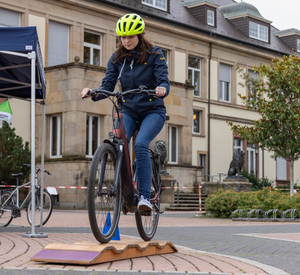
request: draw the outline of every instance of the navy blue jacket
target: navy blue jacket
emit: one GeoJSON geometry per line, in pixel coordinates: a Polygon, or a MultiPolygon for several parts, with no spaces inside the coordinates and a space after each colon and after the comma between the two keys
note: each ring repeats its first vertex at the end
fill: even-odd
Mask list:
{"type": "MultiPolygon", "coordinates": [[[[113,64],[115,52],[108,61],[107,67],[106,76],[103,78],[101,88],[110,91],[114,91],[116,84],[119,78],[122,87],[122,91],[126,91],[131,89],[135,89],[142,85],[147,87],[149,89],[154,89],[159,86],[166,88],[166,96],[168,95],[170,86],[168,78],[168,67],[160,47],[153,47],[151,52],[156,52],[160,54],[149,54],[147,61],[143,64],[139,64],[135,63],[137,55],[135,50],[131,51],[132,58],[125,57],[124,62],[119,61],[113,64]]],[[[123,97],[122,111],[130,115],[136,119],[143,119],[148,113],[156,112],[165,114],[166,110],[162,96],[161,98],[140,94],[132,94],[123,97]]]]}

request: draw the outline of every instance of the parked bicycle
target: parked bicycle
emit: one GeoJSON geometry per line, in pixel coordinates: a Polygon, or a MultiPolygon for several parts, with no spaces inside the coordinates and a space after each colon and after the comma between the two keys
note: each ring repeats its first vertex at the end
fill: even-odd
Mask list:
{"type": "Polygon", "coordinates": [[[150,202],[153,206],[151,211],[141,213],[137,210],[138,196],[138,185],[136,175],[135,162],[131,165],[130,158],[130,154],[125,130],[123,126],[123,117],[120,104],[122,96],[134,93],[140,93],[155,96],[155,90],[148,90],[141,88],[122,92],[111,92],[103,90],[91,90],[89,96],[96,97],[103,94],[113,102],[113,127],[112,131],[109,135],[109,139],[105,139],[102,145],[99,146],[94,155],[91,165],[88,181],[88,210],[90,225],[95,238],[102,243],[107,243],[114,237],[119,221],[121,209],[124,214],[130,212],[135,213],[136,224],[139,234],[143,240],[148,241],[152,239],[155,234],[158,224],[160,209],[161,182],[160,179],[160,155],[149,149],[151,159],[152,171],[152,181],[150,202]]]}
{"type": "MultiPolygon", "coordinates": [[[[20,204],[19,197],[20,193],[20,189],[25,189],[31,186],[31,182],[29,182],[19,185],[19,181],[23,173],[12,174],[12,176],[16,178],[16,184],[15,188],[6,190],[4,191],[0,191],[0,226],[7,227],[13,219],[16,218],[21,217],[21,210],[27,208],[27,219],[30,225],[32,225],[32,193],[30,188],[24,200],[20,204]]],[[[41,201],[41,188],[38,184],[38,175],[41,170],[38,168],[36,168],[35,179],[35,226],[45,225],[49,219],[51,215],[53,208],[53,202],[52,197],[46,189],[43,190],[43,198],[41,201]],[[42,208],[44,210],[41,212],[42,208]]],[[[45,170],[43,171],[49,175],[51,175],[50,171],[45,170]]]]}

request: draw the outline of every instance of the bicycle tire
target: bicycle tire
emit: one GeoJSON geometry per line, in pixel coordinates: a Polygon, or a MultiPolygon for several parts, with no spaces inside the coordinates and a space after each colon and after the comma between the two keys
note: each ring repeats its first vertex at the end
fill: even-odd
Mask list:
{"type": "Polygon", "coordinates": [[[11,193],[10,191],[4,191],[0,197],[0,225],[1,227],[5,227],[9,225],[13,219],[12,212],[13,207],[16,205],[16,200],[15,196],[12,196],[3,206],[3,204],[9,197],[11,193]]]}
{"type": "Polygon", "coordinates": [[[91,165],[88,182],[88,212],[90,225],[94,236],[100,243],[107,243],[114,237],[119,221],[122,201],[121,198],[121,178],[118,174],[118,179],[117,188],[114,187],[114,179],[116,176],[116,165],[117,153],[114,147],[110,144],[104,142],[95,152],[91,165]]]}
{"type": "MultiPolygon", "coordinates": [[[[47,190],[43,190],[43,214],[42,225],[45,225],[48,221],[52,213],[53,207],[53,201],[52,197],[47,190]]],[[[35,204],[35,226],[38,227],[40,226],[41,205],[41,198],[40,189],[36,191],[35,196],[36,197],[35,204]]],[[[32,225],[32,203],[31,198],[27,207],[27,219],[29,224],[32,225]]]]}
{"type": "Polygon", "coordinates": [[[153,157],[151,155],[152,175],[152,179],[151,194],[150,201],[154,199],[155,194],[157,194],[157,198],[149,215],[144,215],[142,214],[138,211],[135,212],[135,216],[137,228],[140,236],[144,241],[150,241],[154,236],[156,232],[158,224],[160,211],[160,202],[161,186],[160,175],[158,174],[158,170],[156,165],[155,164],[153,157]]]}

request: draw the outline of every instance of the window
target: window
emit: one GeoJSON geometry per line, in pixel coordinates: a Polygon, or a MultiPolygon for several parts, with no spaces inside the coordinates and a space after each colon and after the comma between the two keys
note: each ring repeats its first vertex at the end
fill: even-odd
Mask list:
{"type": "Polygon", "coordinates": [[[300,52],[300,39],[297,39],[297,52],[300,52]]]}
{"type": "Polygon", "coordinates": [[[93,32],[84,31],[84,63],[100,66],[101,64],[101,35],[93,32]]]}
{"type": "Polygon", "coordinates": [[[166,12],[167,8],[167,0],[142,0],[142,4],[148,5],[154,7],[158,9],[165,10],[166,12]]]}
{"type": "Polygon", "coordinates": [[[255,72],[251,70],[249,70],[249,83],[248,85],[249,95],[252,99],[256,101],[257,97],[257,90],[255,89],[254,88],[252,84],[258,79],[258,73],[255,72]]]}
{"type": "Polygon", "coordinates": [[[256,174],[256,148],[255,144],[249,143],[247,145],[247,169],[248,173],[254,173],[255,176],[256,174]]]}
{"type": "Polygon", "coordinates": [[[279,156],[278,158],[277,156],[276,163],[276,168],[277,180],[287,180],[287,164],[285,159],[279,156]]]}
{"type": "Polygon", "coordinates": [[[269,41],[268,36],[268,27],[251,21],[249,23],[249,35],[252,39],[253,38],[267,42],[269,41]]]}
{"type": "Polygon", "coordinates": [[[50,21],[49,24],[49,29],[48,50],[48,66],[51,66],[61,64],[68,63],[69,57],[68,59],[69,45],[69,26],[67,25],[52,21],[50,21]]]}
{"type": "Polygon", "coordinates": [[[169,163],[177,163],[178,161],[178,128],[174,126],[169,126],[169,149],[168,147],[169,155],[169,163]]]}
{"type": "Polygon", "coordinates": [[[219,76],[220,80],[220,85],[219,89],[220,93],[219,92],[220,100],[221,101],[223,101],[230,102],[231,98],[230,94],[231,92],[231,66],[224,64],[221,63],[220,66],[220,72],[219,76]]]}
{"type": "Polygon", "coordinates": [[[207,10],[207,24],[211,26],[215,26],[215,12],[211,10],[207,10]]]}
{"type": "Polygon", "coordinates": [[[243,143],[241,139],[239,138],[234,138],[234,150],[236,150],[241,149],[239,150],[243,151],[243,143]]]}
{"type": "Polygon", "coordinates": [[[206,180],[207,179],[206,175],[207,177],[206,172],[206,155],[204,154],[199,154],[199,166],[202,167],[201,171],[202,179],[206,180]]]}
{"type": "Polygon", "coordinates": [[[190,81],[191,85],[195,86],[194,87],[194,90],[193,95],[199,97],[201,96],[200,81],[201,64],[201,60],[200,59],[195,57],[189,56],[188,59],[188,78],[190,81]]]}
{"type": "Polygon", "coordinates": [[[201,134],[201,124],[202,112],[198,110],[194,110],[193,115],[193,128],[192,130],[193,134],[201,134]]]}
{"type": "Polygon", "coordinates": [[[20,25],[20,13],[0,8],[0,27],[19,27],[20,25]]]}
{"type": "Polygon", "coordinates": [[[62,144],[61,139],[62,141],[62,127],[61,116],[53,116],[51,117],[50,118],[50,157],[57,158],[61,157],[62,149],[62,144]]]}
{"type": "Polygon", "coordinates": [[[100,117],[91,115],[87,115],[86,128],[86,156],[89,157],[93,157],[94,153],[100,144],[100,117]]]}
{"type": "Polygon", "coordinates": [[[167,64],[168,64],[169,60],[169,51],[165,49],[161,49],[164,56],[167,64]]]}

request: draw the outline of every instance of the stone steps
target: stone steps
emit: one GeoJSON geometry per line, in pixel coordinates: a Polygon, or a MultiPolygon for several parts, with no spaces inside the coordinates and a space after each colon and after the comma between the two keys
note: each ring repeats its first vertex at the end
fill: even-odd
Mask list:
{"type": "MultiPolygon", "coordinates": [[[[175,192],[174,197],[173,205],[166,208],[166,210],[171,211],[199,211],[199,194],[195,193],[189,193],[179,192],[178,198],[177,196],[177,192],[175,192]]],[[[205,199],[207,196],[202,195],[201,200],[201,206],[203,212],[205,204],[205,199]]]]}

